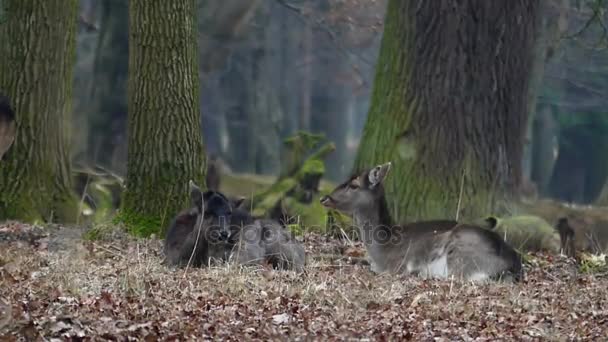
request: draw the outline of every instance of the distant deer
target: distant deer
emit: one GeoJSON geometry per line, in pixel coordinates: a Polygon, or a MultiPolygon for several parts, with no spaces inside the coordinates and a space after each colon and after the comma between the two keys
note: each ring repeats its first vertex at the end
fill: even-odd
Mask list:
{"type": "Polygon", "coordinates": [[[574,217],[560,217],[556,223],[555,228],[559,233],[560,237],[562,253],[570,257],[576,257],[576,252],[586,252],[594,254],[606,253],[608,250],[608,231],[606,222],[600,221],[589,223],[582,219],[578,219],[574,217]]]}
{"type": "Polygon", "coordinates": [[[413,274],[418,276],[444,278],[452,276],[461,279],[476,281],[490,279],[519,281],[523,275],[521,256],[494,232],[472,225],[458,224],[454,221],[434,221],[418,222],[402,225],[394,225],[388,210],[383,185],[391,166],[391,162],[375,167],[351,178],[333,190],[330,195],[322,197],[320,201],[325,207],[332,208],[353,216],[355,225],[359,227],[360,233],[370,259],[372,271],[379,273],[384,272],[413,274]]]}
{"type": "Polygon", "coordinates": [[[11,106],[9,98],[5,96],[0,93],[0,160],[3,157],[12,144],[15,138],[16,131],[15,118],[15,114],[13,109],[11,106]]]}
{"type": "Polygon", "coordinates": [[[559,233],[560,237],[560,248],[562,253],[570,257],[575,257],[575,245],[574,236],[575,234],[573,229],[570,225],[567,217],[560,217],[555,227],[559,233]]]}

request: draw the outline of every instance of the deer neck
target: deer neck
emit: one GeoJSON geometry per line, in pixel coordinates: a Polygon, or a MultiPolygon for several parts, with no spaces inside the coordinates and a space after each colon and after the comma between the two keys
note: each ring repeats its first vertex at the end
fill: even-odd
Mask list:
{"type": "Polygon", "coordinates": [[[361,237],[366,247],[379,244],[377,240],[380,238],[385,241],[391,238],[393,223],[389,213],[387,203],[383,194],[374,206],[360,210],[354,213],[353,219],[356,226],[359,227],[361,237]]]}

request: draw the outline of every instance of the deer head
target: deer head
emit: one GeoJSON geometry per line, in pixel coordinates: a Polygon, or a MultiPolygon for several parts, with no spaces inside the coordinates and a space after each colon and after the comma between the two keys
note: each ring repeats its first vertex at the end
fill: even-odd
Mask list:
{"type": "Polygon", "coordinates": [[[203,193],[197,185],[192,180],[189,183],[191,199],[193,204],[192,213],[197,215],[196,227],[202,224],[205,229],[205,236],[208,242],[213,243],[222,242],[227,240],[230,234],[230,223],[232,212],[232,208],[228,199],[221,193],[214,191],[207,191],[203,193]]]}
{"type": "Polygon", "coordinates": [[[559,218],[555,227],[558,232],[559,232],[561,245],[561,249],[564,254],[570,257],[575,257],[575,249],[574,238],[575,234],[574,230],[570,225],[569,221],[567,217],[559,218]]]}
{"type": "Polygon", "coordinates": [[[357,212],[364,211],[374,208],[384,195],[383,183],[391,167],[391,162],[376,166],[362,173],[351,177],[345,182],[334,189],[330,195],[323,196],[320,200],[321,204],[326,207],[338,210],[348,214],[353,214],[357,212]]]}

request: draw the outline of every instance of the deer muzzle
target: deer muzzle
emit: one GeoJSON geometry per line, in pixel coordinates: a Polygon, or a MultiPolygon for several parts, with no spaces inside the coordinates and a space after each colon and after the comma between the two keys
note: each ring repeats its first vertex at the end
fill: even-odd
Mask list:
{"type": "Polygon", "coordinates": [[[331,196],[327,195],[320,198],[320,203],[324,206],[329,208],[333,208],[335,207],[335,203],[331,196]]]}

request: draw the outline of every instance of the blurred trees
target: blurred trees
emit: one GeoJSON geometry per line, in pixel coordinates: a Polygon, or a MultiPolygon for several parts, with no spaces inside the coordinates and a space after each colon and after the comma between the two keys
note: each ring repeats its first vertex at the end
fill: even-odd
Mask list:
{"type": "Polygon", "coordinates": [[[77,200],[73,194],[71,185],[70,136],[67,129],[72,108],[72,80],[75,57],[75,38],[78,0],[5,0],[3,16],[0,27],[0,87],[11,99],[16,113],[17,135],[13,146],[6,155],[6,160],[0,163],[0,220],[8,218],[29,221],[42,219],[48,221],[75,221],[77,213],[77,200]]]}
{"type": "MultiPolygon", "coordinates": [[[[386,1],[291,0],[253,1],[197,1],[200,75],[202,80],[200,94],[205,145],[210,152],[223,158],[234,171],[277,174],[280,168],[282,140],[303,129],[325,134],[337,143],[337,151],[329,161],[328,172],[333,179],[338,179],[349,171],[365,116],[386,1]]],[[[76,97],[77,127],[89,127],[86,133],[79,129],[78,161],[98,163],[122,174],[126,171],[126,123],[124,86],[126,78],[127,54],[125,28],[128,20],[124,1],[81,0],[83,7],[82,16],[100,29],[96,32],[82,30],[79,42],[79,61],[76,78],[78,87],[76,97]]]]}
{"type": "Polygon", "coordinates": [[[88,88],[90,98],[88,110],[92,111],[88,114],[88,136],[86,156],[89,161],[124,172],[126,158],[127,90],[128,49],[129,45],[128,38],[129,31],[128,20],[128,2],[123,0],[105,0],[98,3],[99,11],[100,28],[94,49],[94,56],[92,68],[92,86],[88,88]]]}
{"type": "Polygon", "coordinates": [[[494,211],[498,202],[516,192],[521,182],[523,143],[527,112],[529,74],[532,68],[534,32],[538,3],[524,0],[494,1],[473,0],[457,2],[447,0],[418,2],[389,0],[382,45],[376,71],[372,102],[355,167],[361,169],[388,161],[394,161],[394,176],[387,179],[389,205],[398,221],[432,218],[454,217],[459,207],[466,217],[476,217],[494,211]]]}
{"type": "Polygon", "coordinates": [[[135,234],[146,235],[157,232],[159,227],[165,227],[174,214],[185,207],[188,198],[187,185],[190,179],[200,184],[204,183],[205,161],[201,134],[199,97],[198,53],[196,37],[196,8],[194,0],[130,0],[129,5],[129,64],[128,93],[129,109],[128,134],[129,138],[126,189],[123,195],[120,218],[135,234]]]}
{"type": "Polygon", "coordinates": [[[332,0],[314,1],[291,1],[275,0],[260,2],[235,38],[224,41],[220,44],[230,49],[224,64],[205,69],[202,93],[205,139],[208,150],[223,157],[234,171],[277,174],[280,169],[282,141],[299,130],[309,130],[316,133],[324,133],[337,145],[337,150],[328,161],[328,173],[335,181],[349,172],[360,130],[363,124],[378,43],[385,1],[372,2],[360,1],[345,2],[332,0]]]}
{"type": "Polygon", "coordinates": [[[606,140],[608,133],[608,99],[604,96],[608,90],[608,38],[606,34],[607,12],[607,2],[595,0],[572,1],[568,0],[543,0],[545,32],[537,47],[538,53],[544,57],[542,81],[536,92],[538,103],[536,114],[532,119],[531,154],[531,179],[537,184],[540,194],[569,202],[590,203],[596,201],[608,175],[608,158],[606,140]]]}
{"type": "MultiPolygon", "coordinates": [[[[336,144],[336,151],[327,161],[327,177],[337,181],[350,172],[366,116],[387,1],[298,0],[242,1],[197,1],[198,25],[200,91],[204,139],[208,151],[221,157],[235,171],[277,175],[283,161],[280,151],[284,139],[299,130],[323,133],[336,144]]],[[[594,201],[595,192],[587,189],[582,197],[572,193],[577,186],[571,185],[557,189],[564,179],[582,184],[580,177],[584,177],[585,188],[600,187],[605,176],[599,176],[600,166],[589,172],[589,165],[601,165],[601,160],[608,160],[602,153],[585,153],[584,143],[565,143],[575,138],[572,131],[594,128],[598,132],[586,134],[598,138],[604,131],[605,95],[606,79],[606,39],[601,23],[606,20],[606,2],[597,0],[539,0],[542,15],[534,31],[536,42],[526,110],[529,115],[521,177],[535,183],[542,196],[557,196],[562,199],[577,198],[586,203],[594,201]],[[583,161],[585,172],[571,172],[575,165],[567,162],[557,169],[558,158],[566,158],[570,152],[594,158],[594,162],[583,161]],[[571,119],[576,116],[597,117],[592,125],[571,119]]],[[[124,92],[128,53],[125,28],[128,23],[126,2],[119,0],[82,0],[81,18],[97,27],[99,31],[81,30],[79,37],[79,57],[76,71],[75,107],[78,144],[73,145],[77,161],[96,162],[124,175],[126,171],[126,96],[124,92]]],[[[595,152],[600,150],[601,142],[592,139],[595,152]]]]}

